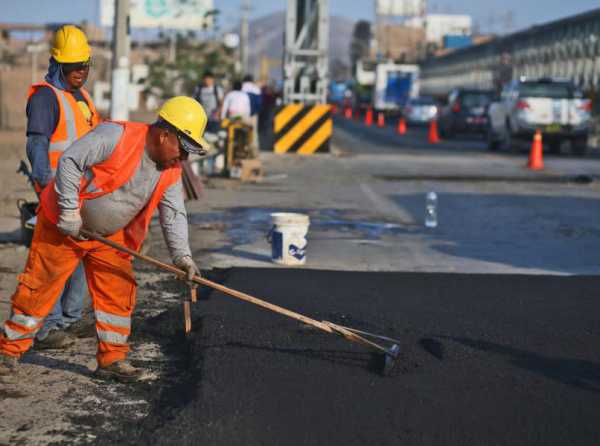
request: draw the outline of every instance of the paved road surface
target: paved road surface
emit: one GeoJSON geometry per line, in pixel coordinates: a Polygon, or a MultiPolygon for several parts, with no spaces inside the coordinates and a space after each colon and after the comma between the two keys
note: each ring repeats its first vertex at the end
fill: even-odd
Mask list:
{"type": "Polygon", "coordinates": [[[288,210],[310,214],[311,220],[307,268],[373,271],[427,271],[473,273],[597,274],[600,270],[600,234],[598,212],[599,183],[593,179],[600,178],[600,160],[594,157],[577,159],[567,156],[553,156],[546,161],[547,169],[538,173],[524,169],[526,155],[489,154],[481,141],[457,139],[432,148],[426,142],[424,129],[406,138],[394,134],[392,129],[367,128],[346,122],[335,127],[334,148],[343,155],[307,157],[264,155],[266,171],[273,176],[262,184],[230,188],[209,189],[205,201],[190,204],[195,252],[205,264],[221,267],[237,266],[270,267],[270,248],[265,237],[270,228],[269,213],[288,210]],[[439,194],[439,227],[433,231],[423,228],[425,194],[432,189],[439,194]],[[210,232],[216,224],[225,232],[225,239],[219,231],[210,232]]]}
{"type": "MultiPolygon", "coordinates": [[[[241,269],[228,272],[225,284],[320,318],[400,338],[401,355],[391,377],[379,376],[380,359],[345,340],[302,328],[295,322],[216,293],[195,306],[195,330],[187,346],[177,346],[188,355],[189,368],[181,370],[177,386],[162,389],[162,404],[138,428],[139,441],[130,430],[125,435],[144,444],[263,445],[307,445],[311,444],[380,445],[591,445],[600,443],[600,349],[598,277],[461,275],[404,273],[356,273],[296,270],[241,269]]],[[[170,316],[179,322],[180,315],[173,311],[170,316]]],[[[172,333],[156,333],[167,340],[172,333]]]]}

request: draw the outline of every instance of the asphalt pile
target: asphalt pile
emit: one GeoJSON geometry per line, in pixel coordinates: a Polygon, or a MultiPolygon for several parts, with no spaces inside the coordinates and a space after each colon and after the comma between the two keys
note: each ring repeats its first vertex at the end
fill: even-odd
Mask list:
{"type": "Polygon", "coordinates": [[[380,375],[380,357],[343,339],[322,333],[286,318],[216,292],[201,291],[200,301],[193,306],[193,333],[173,343],[175,328],[181,329],[181,313],[177,310],[161,315],[154,325],[156,337],[168,340],[181,359],[175,380],[161,385],[153,412],[125,437],[136,444],[269,445],[343,444],[347,445],[506,444],[600,444],[600,324],[599,277],[580,277],[397,273],[365,273],[272,269],[230,269],[223,278],[224,284],[307,315],[401,339],[400,356],[391,376],[380,375]]]}

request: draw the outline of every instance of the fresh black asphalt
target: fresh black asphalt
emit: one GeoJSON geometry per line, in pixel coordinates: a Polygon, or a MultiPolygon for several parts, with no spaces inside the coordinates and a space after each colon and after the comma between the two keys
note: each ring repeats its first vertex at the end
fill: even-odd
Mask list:
{"type": "Polygon", "coordinates": [[[194,305],[194,331],[185,340],[173,332],[181,327],[180,309],[161,315],[153,322],[155,338],[181,357],[175,379],[155,386],[155,406],[150,416],[111,439],[111,443],[211,445],[600,445],[600,277],[342,272],[276,269],[231,269],[222,274],[223,284],[317,318],[401,339],[401,354],[391,376],[380,376],[380,357],[343,339],[306,328],[299,323],[218,293],[202,290],[203,299],[194,305]]]}

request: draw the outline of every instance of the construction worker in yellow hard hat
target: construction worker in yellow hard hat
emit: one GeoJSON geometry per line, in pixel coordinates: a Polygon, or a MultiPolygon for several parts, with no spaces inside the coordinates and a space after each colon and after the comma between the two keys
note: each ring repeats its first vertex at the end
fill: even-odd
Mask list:
{"type": "Polygon", "coordinates": [[[159,122],[162,120],[176,128],[181,136],[181,143],[185,148],[187,152],[204,155],[206,150],[209,145],[203,137],[204,132],[208,121],[208,118],[203,107],[194,98],[183,96],[179,96],[170,99],[163,104],[158,113],[159,122]]]}
{"type": "MultiPolygon", "coordinates": [[[[89,74],[91,50],[85,35],[80,29],[72,25],[64,25],[55,32],[51,45],[49,67],[44,81],[31,86],[28,93],[27,114],[27,155],[31,164],[35,190],[39,194],[54,177],[61,155],[73,142],[87,133],[99,123],[100,119],[90,96],[83,87],[89,74]]],[[[80,335],[84,334],[82,319],[83,302],[87,292],[87,287],[82,264],[66,284],[64,290],[57,290],[57,295],[61,295],[36,337],[36,348],[65,348],[73,343],[74,334],[80,335]]],[[[87,323],[87,335],[93,336],[93,326],[87,323]]]]}
{"type": "Polygon", "coordinates": [[[189,280],[200,273],[189,248],[186,208],[184,204],[180,161],[187,159],[190,153],[203,154],[207,146],[203,136],[207,121],[206,113],[199,103],[189,97],[175,97],[165,102],[158,112],[157,121],[150,125],[132,122],[104,122],[91,131],[88,137],[77,140],[65,151],[54,180],[43,191],[40,198],[40,211],[34,232],[30,255],[12,300],[11,318],[4,323],[4,334],[0,336],[0,376],[15,373],[19,357],[31,347],[32,340],[55,301],[66,280],[83,260],[96,319],[98,375],[126,382],[142,380],[145,373],[126,362],[136,286],[132,268],[132,259],[97,241],[83,239],[80,234],[82,228],[138,251],[145,238],[154,211],[158,208],[164,236],[174,264],[185,271],[189,280]]]}

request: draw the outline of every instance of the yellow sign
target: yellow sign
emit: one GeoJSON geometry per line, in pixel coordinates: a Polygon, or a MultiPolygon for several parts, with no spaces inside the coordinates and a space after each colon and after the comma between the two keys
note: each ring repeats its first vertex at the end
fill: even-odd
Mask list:
{"type": "Polygon", "coordinates": [[[306,155],[329,151],[329,144],[333,128],[331,113],[331,107],[327,105],[317,105],[307,106],[300,104],[289,104],[280,109],[276,114],[274,121],[275,140],[274,149],[275,153],[295,153],[306,155]]]}

